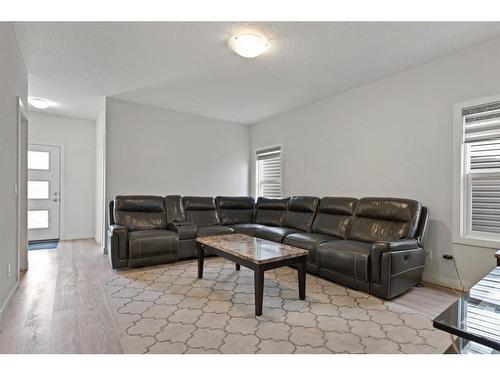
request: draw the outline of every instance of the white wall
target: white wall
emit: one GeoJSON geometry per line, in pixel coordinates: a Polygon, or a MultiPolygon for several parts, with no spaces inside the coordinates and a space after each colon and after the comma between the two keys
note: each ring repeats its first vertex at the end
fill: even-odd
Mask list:
{"type": "Polygon", "coordinates": [[[96,123],[95,141],[96,147],[95,172],[95,239],[98,244],[105,245],[104,230],[106,214],[105,199],[105,173],[106,155],[105,151],[106,137],[106,99],[102,98],[102,105],[97,118],[96,123]]]}
{"type": "Polygon", "coordinates": [[[429,207],[431,218],[428,246],[433,252],[433,259],[427,261],[423,279],[447,285],[458,286],[453,264],[442,259],[444,252],[453,254],[468,286],[473,284],[494,267],[493,249],[465,246],[452,243],[452,118],[455,103],[500,93],[500,39],[466,50],[286,114],[251,127],[251,149],[280,142],[284,144],[284,195],[349,196],[386,196],[407,197],[419,200],[429,207]]]}
{"type": "Polygon", "coordinates": [[[115,99],[108,98],[106,108],[106,202],[120,194],[144,194],[165,195],[170,194],[215,196],[220,195],[248,195],[249,161],[249,126],[177,112],[115,99]]]}
{"type": "MultiPolygon", "coordinates": [[[[17,183],[18,169],[18,144],[17,97],[20,96],[25,106],[27,102],[27,72],[11,23],[0,22],[0,145],[0,238],[0,318],[16,288],[18,279],[17,269],[18,265],[17,232],[17,199],[14,193],[14,187],[17,183]],[[11,269],[11,276],[7,273],[9,264],[11,269]]],[[[26,139],[21,139],[21,147],[26,148],[26,139]]],[[[25,232],[27,228],[19,228],[25,232]]]]}
{"type": "Polygon", "coordinates": [[[28,138],[30,143],[54,144],[63,146],[63,171],[64,179],[63,206],[61,218],[64,222],[61,229],[60,238],[66,240],[84,238],[94,238],[95,234],[95,163],[96,123],[93,121],[36,112],[31,112],[30,117],[28,138]]]}

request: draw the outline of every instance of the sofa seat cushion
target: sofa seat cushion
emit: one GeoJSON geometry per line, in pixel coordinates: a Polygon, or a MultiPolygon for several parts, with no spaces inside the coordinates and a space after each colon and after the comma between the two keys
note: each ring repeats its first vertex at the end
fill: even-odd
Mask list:
{"type": "Polygon", "coordinates": [[[130,258],[138,258],[152,256],[156,256],[162,254],[174,254],[178,252],[178,238],[177,234],[171,231],[163,230],[143,230],[139,231],[133,231],[128,233],[130,258]]]}
{"type": "Polygon", "coordinates": [[[309,252],[308,258],[308,262],[313,263],[317,263],[316,246],[324,242],[339,240],[337,237],[331,236],[319,233],[293,233],[284,237],[283,243],[289,245],[308,250],[309,252]]]}
{"type": "Polygon", "coordinates": [[[284,237],[290,234],[295,233],[302,232],[296,229],[284,227],[265,227],[258,229],[255,233],[255,237],[257,237],[265,239],[276,242],[281,243],[284,237]]]}
{"type": "Polygon", "coordinates": [[[197,228],[197,235],[200,237],[217,235],[221,235],[234,233],[233,229],[229,227],[220,225],[198,225],[197,228]]]}
{"type": "Polygon", "coordinates": [[[266,226],[261,224],[250,223],[248,224],[234,224],[229,227],[233,228],[237,233],[245,234],[246,235],[252,236],[254,237],[257,230],[259,229],[266,228],[266,226]]]}
{"type": "Polygon", "coordinates": [[[369,281],[369,261],[372,244],[367,242],[347,240],[339,240],[321,243],[317,247],[317,258],[320,269],[324,269],[336,272],[358,280],[369,281]]]}

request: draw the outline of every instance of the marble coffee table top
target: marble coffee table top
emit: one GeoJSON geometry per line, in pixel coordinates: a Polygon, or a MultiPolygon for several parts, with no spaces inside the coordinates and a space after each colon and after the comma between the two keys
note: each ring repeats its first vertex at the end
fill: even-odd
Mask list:
{"type": "Polygon", "coordinates": [[[288,245],[276,243],[271,241],[242,234],[229,234],[225,235],[217,235],[197,238],[198,243],[220,250],[258,264],[268,263],[297,257],[307,255],[308,251],[288,245]]]}

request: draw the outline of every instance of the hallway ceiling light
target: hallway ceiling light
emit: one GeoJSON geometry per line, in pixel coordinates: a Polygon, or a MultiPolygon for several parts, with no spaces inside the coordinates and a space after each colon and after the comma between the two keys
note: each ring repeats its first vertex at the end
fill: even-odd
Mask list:
{"type": "Polygon", "coordinates": [[[35,98],[31,97],[33,98],[29,98],[29,102],[34,108],[39,109],[47,109],[50,105],[48,100],[41,98],[35,98]]]}
{"type": "Polygon", "coordinates": [[[229,44],[231,49],[238,54],[243,57],[248,58],[253,58],[258,56],[264,52],[268,47],[268,42],[266,38],[260,35],[254,34],[241,34],[235,36],[230,39],[229,44]]]}

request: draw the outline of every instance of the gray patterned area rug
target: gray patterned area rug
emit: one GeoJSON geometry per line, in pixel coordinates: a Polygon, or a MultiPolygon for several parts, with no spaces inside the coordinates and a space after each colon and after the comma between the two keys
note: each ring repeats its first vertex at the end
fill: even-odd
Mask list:
{"type": "Polygon", "coordinates": [[[197,261],[190,261],[119,272],[113,277],[101,280],[125,353],[443,353],[450,344],[448,335],[433,328],[429,317],[394,303],[387,302],[366,294],[343,287],[312,275],[307,274],[306,301],[299,301],[298,295],[296,271],[287,267],[266,272],[263,316],[254,317],[253,272],[243,267],[237,272],[233,263],[220,258],[205,259],[204,279],[196,279],[197,261]]]}

